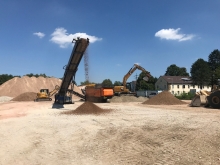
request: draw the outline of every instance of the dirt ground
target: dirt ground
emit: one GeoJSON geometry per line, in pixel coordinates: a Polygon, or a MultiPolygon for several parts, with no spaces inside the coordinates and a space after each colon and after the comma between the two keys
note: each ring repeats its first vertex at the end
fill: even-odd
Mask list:
{"type": "Polygon", "coordinates": [[[96,105],[104,109],[111,109],[111,113],[106,113],[102,115],[66,115],[60,113],[66,111],[73,110],[83,104],[83,102],[76,100],[75,104],[53,105],[53,102],[35,102],[31,101],[17,102],[13,101],[0,103],[0,140],[1,144],[0,155],[0,165],[36,165],[42,164],[55,165],[65,164],[72,165],[109,165],[138,164],[151,165],[156,164],[167,165],[196,165],[194,164],[206,165],[210,164],[215,165],[220,165],[220,110],[198,107],[188,107],[188,104],[178,105],[149,105],[138,102],[114,103],[96,103],[96,105]]]}

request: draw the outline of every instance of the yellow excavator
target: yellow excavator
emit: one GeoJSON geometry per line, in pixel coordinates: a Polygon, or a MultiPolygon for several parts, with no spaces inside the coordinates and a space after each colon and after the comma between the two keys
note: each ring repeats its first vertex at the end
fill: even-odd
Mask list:
{"type": "Polygon", "coordinates": [[[37,96],[35,100],[33,100],[37,102],[38,101],[52,101],[52,98],[51,98],[60,88],[57,84],[54,89],[55,90],[53,90],[49,92],[49,89],[40,89],[40,91],[41,92],[37,93],[37,96]]]}
{"type": "Polygon", "coordinates": [[[146,81],[148,81],[151,76],[150,72],[146,71],[144,68],[137,64],[134,64],[134,65],[123,78],[123,82],[122,86],[114,86],[113,91],[114,91],[114,95],[120,96],[121,95],[133,95],[137,94],[135,92],[131,92],[131,83],[127,83],[127,80],[136,69],[140,70],[146,74],[146,75],[143,79],[146,81]]]}

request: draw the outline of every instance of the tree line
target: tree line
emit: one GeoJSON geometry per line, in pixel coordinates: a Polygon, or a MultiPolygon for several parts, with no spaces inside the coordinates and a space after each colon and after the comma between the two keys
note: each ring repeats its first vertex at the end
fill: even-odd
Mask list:
{"type": "MultiPolygon", "coordinates": [[[[190,70],[190,74],[188,73],[186,68],[184,67],[179,67],[175,64],[170,64],[172,65],[168,66],[166,71],[165,72],[164,76],[187,76],[191,78],[193,85],[199,85],[201,89],[204,85],[209,85],[213,87],[216,84],[218,84],[218,80],[220,80],[220,50],[216,49],[210,53],[207,61],[201,58],[200,58],[194,62],[191,66],[190,70]]],[[[138,78],[136,82],[136,90],[155,90],[155,84],[158,79],[157,77],[153,77],[153,75],[147,82],[142,78],[146,76],[143,72],[138,76],[138,78]]],[[[113,84],[110,79],[106,79],[104,80],[103,80],[102,84],[106,86],[117,86],[122,85],[122,82],[116,80],[113,84]]],[[[90,82],[81,82],[81,86],[86,84],[90,82]]]]}
{"type": "MultiPolygon", "coordinates": [[[[22,77],[20,76],[14,76],[10,74],[1,74],[0,77],[0,85],[1,85],[7,81],[15,77],[22,77]]],[[[27,74],[23,76],[34,77],[40,77],[40,76],[45,78],[48,77],[50,77],[45,74],[37,74],[29,73],[31,74],[27,74]]]]}
{"type": "MultiPolygon", "coordinates": [[[[172,65],[168,66],[165,72],[164,76],[188,76],[191,78],[192,82],[194,85],[198,85],[201,87],[205,85],[209,85],[213,87],[213,85],[218,84],[218,79],[220,79],[220,50],[216,49],[210,53],[207,61],[201,58],[200,58],[194,62],[191,66],[190,71],[190,75],[187,71],[185,67],[180,67],[175,64],[170,64],[172,65]]],[[[155,84],[158,79],[157,77],[153,77],[153,75],[147,82],[142,78],[146,75],[142,71],[142,74],[141,72],[136,80],[136,90],[155,90],[155,84]]],[[[119,86],[123,85],[121,81],[115,81],[114,83],[109,79],[105,79],[100,83],[104,86],[119,86]]],[[[15,76],[6,74],[2,74],[1,76],[0,74],[0,85],[9,80],[15,77],[21,77],[19,76],[15,76]]],[[[26,76],[32,77],[33,76],[37,77],[41,76],[44,77],[50,77],[45,74],[34,74],[30,73],[25,75],[26,76]]],[[[93,83],[98,84],[94,82],[84,81],[85,82],[80,82],[80,85],[85,85],[93,83]]]]}

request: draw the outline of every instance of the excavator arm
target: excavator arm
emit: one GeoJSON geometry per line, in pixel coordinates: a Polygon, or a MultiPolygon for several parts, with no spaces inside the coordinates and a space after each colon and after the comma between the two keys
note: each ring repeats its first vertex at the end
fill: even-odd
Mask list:
{"type": "Polygon", "coordinates": [[[134,65],[124,77],[123,80],[123,86],[126,88],[127,79],[132,75],[130,74],[134,74],[132,73],[137,69],[138,69],[145,73],[146,75],[146,77],[150,78],[151,76],[150,72],[146,71],[144,68],[137,64],[134,64],[134,65]]]}
{"type": "Polygon", "coordinates": [[[54,91],[53,89],[50,93],[49,91],[49,97],[53,96],[60,88],[57,84],[54,89],[54,91]]]}

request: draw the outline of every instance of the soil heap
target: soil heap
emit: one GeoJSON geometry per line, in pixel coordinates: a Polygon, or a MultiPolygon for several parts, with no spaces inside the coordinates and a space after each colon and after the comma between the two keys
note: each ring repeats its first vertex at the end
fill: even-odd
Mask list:
{"type": "Polygon", "coordinates": [[[61,114],[72,115],[79,115],[92,114],[99,115],[105,113],[111,112],[113,110],[107,109],[103,109],[94,104],[94,103],[86,101],[85,103],[84,103],[74,110],[69,111],[61,112],[61,114]]]}
{"type": "Polygon", "coordinates": [[[160,93],[153,97],[148,100],[147,100],[141,104],[157,105],[174,105],[183,104],[187,104],[187,103],[180,100],[173,96],[170,92],[166,91],[164,91],[160,93]]]}
{"type": "Polygon", "coordinates": [[[37,93],[33,92],[26,92],[24,93],[19,95],[11,100],[12,101],[34,101],[32,100],[36,99],[37,93]]]}
{"type": "Polygon", "coordinates": [[[142,97],[128,96],[114,96],[111,100],[110,98],[110,102],[118,103],[117,102],[119,103],[120,102],[142,102],[148,100],[148,98],[146,97],[142,97]]]}
{"type": "MultiPolygon", "coordinates": [[[[33,77],[24,76],[22,77],[14,77],[14,78],[7,81],[1,85],[0,86],[0,96],[16,97],[23,93],[30,92],[38,93],[40,90],[41,89],[49,89],[49,91],[52,91],[55,87],[56,85],[60,86],[62,81],[62,80],[57,78],[51,77],[52,78],[37,77],[39,78],[33,77]]],[[[78,93],[82,94],[82,92],[75,84],[74,87],[74,91],[78,92],[78,93]]],[[[36,99],[36,94],[35,97],[36,99]]]]}

